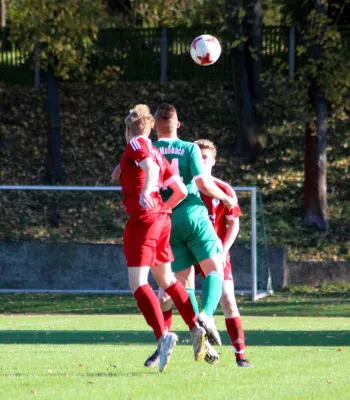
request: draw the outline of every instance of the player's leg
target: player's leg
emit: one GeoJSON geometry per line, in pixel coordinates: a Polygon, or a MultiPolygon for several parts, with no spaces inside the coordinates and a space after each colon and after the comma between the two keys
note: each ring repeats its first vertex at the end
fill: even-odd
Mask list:
{"type": "MultiPolygon", "coordinates": [[[[172,305],[173,303],[169,295],[160,287],[158,290],[158,298],[162,311],[164,319],[164,323],[167,330],[170,332],[172,323],[172,305]]],[[[148,367],[155,368],[159,365],[160,360],[160,356],[158,347],[145,361],[144,366],[148,367]]]]}
{"type": "Polygon", "coordinates": [[[149,326],[152,328],[157,341],[158,341],[165,331],[164,318],[159,303],[158,299],[151,286],[149,285],[148,280],[149,267],[134,267],[130,266],[128,269],[129,283],[130,288],[137,302],[139,308],[149,326]]]}
{"type": "Polygon", "coordinates": [[[128,269],[129,283],[130,288],[137,302],[138,306],[146,321],[153,329],[156,339],[159,340],[165,330],[163,315],[161,311],[158,299],[152,288],[148,283],[149,267],[154,262],[155,242],[152,237],[146,237],[149,230],[152,235],[152,226],[154,222],[148,218],[141,219],[128,219],[123,236],[124,252],[128,269]]]}
{"type": "Polygon", "coordinates": [[[206,341],[206,334],[203,328],[199,327],[196,321],[196,315],[193,309],[188,293],[184,287],[174,276],[171,270],[170,264],[165,264],[152,267],[152,271],[159,286],[169,295],[184,321],[188,326],[192,338],[195,360],[199,361],[204,358],[207,352],[206,341]]]}
{"type": "Polygon", "coordinates": [[[243,327],[241,317],[238,308],[234,292],[234,284],[232,274],[232,269],[229,260],[227,260],[224,270],[224,280],[222,296],[220,302],[222,308],[224,313],[226,326],[235,354],[237,365],[240,367],[252,367],[249,361],[245,359],[245,341],[243,327]]]}
{"type": "Polygon", "coordinates": [[[205,217],[198,218],[194,226],[194,234],[191,239],[189,245],[195,258],[199,261],[200,266],[205,276],[202,287],[202,310],[198,317],[199,322],[207,331],[209,339],[212,344],[217,344],[221,345],[221,339],[214,322],[213,315],[219,303],[222,292],[222,284],[223,280],[222,273],[223,268],[222,257],[222,246],[209,219],[205,217]]]}
{"type": "MultiPolygon", "coordinates": [[[[161,361],[159,365],[159,371],[163,372],[167,366],[172,350],[176,344],[177,339],[177,335],[168,332],[165,327],[163,315],[157,296],[148,282],[149,269],[148,265],[154,265],[156,258],[156,246],[163,224],[162,218],[152,215],[146,215],[137,219],[130,219],[127,224],[123,236],[124,248],[124,252],[128,268],[129,282],[129,286],[146,321],[152,328],[157,341],[161,356],[161,361]]],[[[171,261],[172,253],[165,255],[170,258],[166,261],[171,261]]]]}
{"type": "Polygon", "coordinates": [[[170,247],[170,243],[171,221],[169,216],[166,215],[167,219],[163,226],[159,239],[157,242],[156,261],[156,266],[150,268],[160,288],[164,290],[171,298],[175,306],[189,329],[193,340],[195,359],[197,361],[203,359],[206,353],[206,346],[205,348],[206,336],[204,330],[198,326],[196,319],[196,315],[194,311],[188,294],[184,286],[178,281],[173,273],[169,262],[165,263],[163,262],[169,259],[169,253],[172,257],[172,251],[170,247]]]}
{"type": "Polygon", "coordinates": [[[199,314],[199,308],[196,296],[195,295],[195,271],[193,266],[190,267],[183,270],[180,270],[176,272],[175,273],[176,278],[182,283],[188,293],[194,310],[196,314],[199,314]]]}
{"type": "Polygon", "coordinates": [[[165,325],[169,332],[171,330],[172,320],[172,307],[173,303],[171,297],[161,288],[159,288],[158,293],[158,300],[159,300],[164,319],[165,325]]]}

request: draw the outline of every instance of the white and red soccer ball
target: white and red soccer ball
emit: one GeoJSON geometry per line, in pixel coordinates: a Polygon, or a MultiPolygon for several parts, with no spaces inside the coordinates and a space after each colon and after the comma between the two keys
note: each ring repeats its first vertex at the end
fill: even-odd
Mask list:
{"type": "Polygon", "coordinates": [[[192,41],[191,46],[190,53],[193,60],[198,64],[204,66],[208,66],[213,64],[217,61],[220,56],[221,52],[221,47],[219,42],[214,36],[205,34],[197,37],[192,41]]]}

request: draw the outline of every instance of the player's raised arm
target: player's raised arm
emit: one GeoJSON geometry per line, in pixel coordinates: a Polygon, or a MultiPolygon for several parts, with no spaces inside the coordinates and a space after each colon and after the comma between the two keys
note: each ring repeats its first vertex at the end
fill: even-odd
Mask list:
{"type": "Polygon", "coordinates": [[[192,154],[190,168],[198,189],[204,194],[211,197],[216,198],[223,202],[229,209],[234,208],[235,204],[234,200],[226,194],[219,188],[215,184],[210,176],[204,172],[204,170],[201,153],[199,148],[197,145],[193,145],[192,154]]]}
{"type": "Polygon", "coordinates": [[[113,171],[111,177],[111,182],[115,184],[120,184],[120,165],[117,165],[113,171]]]}

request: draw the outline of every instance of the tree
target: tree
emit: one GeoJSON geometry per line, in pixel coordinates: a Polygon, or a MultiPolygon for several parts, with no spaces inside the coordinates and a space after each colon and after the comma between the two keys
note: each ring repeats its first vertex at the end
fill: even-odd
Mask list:
{"type": "Polygon", "coordinates": [[[259,77],[260,71],[261,52],[260,48],[261,44],[261,5],[260,0],[226,0],[228,20],[227,18],[228,34],[231,45],[231,59],[236,110],[236,153],[241,156],[247,161],[252,161],[255,159],[259,144],[258,138],[259,134],[259,127],[262,123],[263,109],[263,100],[259,77]]]}
{"type": "Polygon", "coordinates": [[[63,177],[64,173],[62,164],[60,144],[61,139],[60,126],[59,95],[59,79],[67,79],[76,74],[84,74],[91,54],[94,50],[94,41],[97,36],[98,28],[105,16],[104,7],[100,0],[62,0],[58,1],[42,0],[12,0],[9,4],[8,11],[10,23],[10,40],[18,44],[26,54],[33,54],[35,48],[39,49],[40,65],[41,69],[46,72],[47,108],[48,123],[47,158],[47,174],[50,182],[54,184],[63,177]]]}
{"type": "Polygon", "coordinates": [[[327,182],[326,173],[327,169],[326,156],[326,141],[328,122],[331,110],[342,106],[344,95],[349,87],[349,62],[345,60],[341,52],[340,36],[336,26],[328,16],[328,4],[322,0],[313,0],[313,8],[309,14],[307,31],[305,37],[305,49],[308,61],[308,65],[305,74],[310,83],[309,90],[309,99],[314,117],[305,123],[305,170],[304,193],[304,222],[311,225],[315,225],[322,230],[328,229],[328,222],[326,217],[327,203],[327,182]]]}
{"type": "MultiPolygon", "coordinates": [[[[290,88],[292,85],[295,91],[289,91],[288,96],[294,98],[300,110],[299,115],[304,125],[305,142],[304,161],[304,205],[303,222],[308,225],[312,225],[321,230],[326,230],[329,226],[326,215],[327,205],[327,161],[326,148],[328,124],[331,119],[341,114],[346,104],[344,100],[349,91],[350,85],[350,60],[343,48],[341,37],[336,24],[339,20],[342,11],[349,4],[348,0],[340,1],[311,0],[309,2],[286,0],[283,11],[288,19],[296,23],[303,36],[303,43],[297,47],[299,69],[298,70],[294,82],[289,82],[290,88]],[[338,13],[333,12],[336,8],[338,13]]],[[[286,77],[282,69],[282,77],[274,76],[274,80],[282,82],[281,94],[285,97],[286,87],[286,77]]]]}

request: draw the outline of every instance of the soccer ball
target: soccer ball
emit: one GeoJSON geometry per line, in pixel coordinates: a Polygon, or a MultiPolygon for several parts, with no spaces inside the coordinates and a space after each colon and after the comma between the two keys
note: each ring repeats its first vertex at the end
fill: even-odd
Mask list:
{"type": "Polygon", "coordinates": [[[205,34],[206,35],[201,35],[197,37],[192,41],[191,46],[190,53],[193,60],[198,64],[204,66],[212,65],[217,61],[220,56],[221,52],[221,47],[219,41],[213,36],[205,34]]]}

